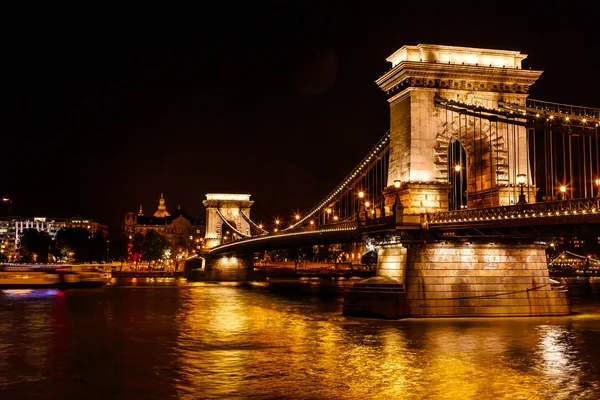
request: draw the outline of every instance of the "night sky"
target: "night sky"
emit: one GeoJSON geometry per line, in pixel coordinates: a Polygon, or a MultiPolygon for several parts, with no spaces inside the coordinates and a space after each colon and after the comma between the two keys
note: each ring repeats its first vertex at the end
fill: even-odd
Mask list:
{"type": "Polygon", "coordinates": [[[14,214],[25,216],[84,216],[108,225],[113,235],[120,232],[125,211],[136,211],[141,202],[147,215],[155,211],[162,191],[170,210],[179,205],[191,215],[204,219],[203,198],[210,192],[250,193],[255,203],[252,209],[253,220],[271,221],[274,216],[289,218],[294,211],[307,211],[340,182],[389,128],[389,108],[384,94],[373,81],[391,67],[384,59],[404,44],[425,43],[519,50],[529,55],[523,66],[546,71],[531,89],[531,98],[600,107],[600,83],[598,3],[578,6],[571,2],[495,2],[482,7],[483,3],[451,2],[446,7],[433,7],[431,2],[361,2],[362,6],[349,6],[350,2],[282,2],[225,2],[193,8],[117,8],[57,9],[11,10],[4,13],[3,68],[2,154],[3,162],[0,195],[12,197],[14,214]]]}

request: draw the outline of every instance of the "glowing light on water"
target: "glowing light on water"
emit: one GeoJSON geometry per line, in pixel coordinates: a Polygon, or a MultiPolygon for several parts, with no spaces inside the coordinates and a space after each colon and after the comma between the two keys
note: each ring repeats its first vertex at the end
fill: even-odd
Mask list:
{"type": "Polygon", "coordinates": [[[62,291],[55,289],[7,289],[0,291],[4,294],[10,297],[32,298],[41,297],[49,297],[58,295],[62,295],[62,291]]]}

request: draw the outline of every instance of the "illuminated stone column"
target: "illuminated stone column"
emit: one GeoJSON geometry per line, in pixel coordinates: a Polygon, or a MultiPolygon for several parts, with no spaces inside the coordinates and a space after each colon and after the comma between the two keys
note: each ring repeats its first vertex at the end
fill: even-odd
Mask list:
{"type": "Polygon", "coordinates": [[[467,184],[469,207],[483,207],[503,204],[507,196],[498,195],[501,188],[515,185],[517,174],[524,173],[531,185],[531,174],[527,165],[527,150],[524,127],[491,123],[482,112],[473,112],[469,115],[449,111],[436,105],[435,97],[481,109],[498,109],[500,102],[525,104],[529,87],[540,77],[541,71],[521,70],[521,63],[527,56],[517,51],[509,51],[422,44],[402,47],[387,59],[393,67],[375,82],[386,92],[390,106],[390,157],[388,175],[388,185],[399,179],[408,190],[402,194],[402,200],[408,214],[420,212],[434,212],[444,207],[444,191],[438,191],[438,199],[432,202],[425,198],[442,185],[449,183],[448,148],[451,140],[459,141],[467,153],[464,168],[468,169],[467,184]]]}

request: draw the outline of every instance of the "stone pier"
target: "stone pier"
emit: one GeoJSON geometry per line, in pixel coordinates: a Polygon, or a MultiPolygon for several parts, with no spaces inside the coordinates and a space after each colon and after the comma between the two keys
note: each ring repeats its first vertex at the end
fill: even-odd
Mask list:
{"type": "MultiPolygon", "coordinates": [[[[445,242],[411,246],[407,249],[397,244],[383,246],[380,250],[380,257],[378,261],[378,277],[385,278],[385,284],[378,288],[371,282],[371,292],[378,291],[388,292],[391,284],[390,279],[394,279],[402,306],[397,306],[396,301],[381,297],[380,304],[373,303],[373,296],[359,297],[349,295],[349,301],[344,306],[344,314],[390,318],[413,317],[537,316],[548,315],[565,315],[571,313],[566,290],[552,285],[549,276],[544,245],[538,244],[445,242]],[[394,310],[402,310],[396,315],[394,310]]],[[[357,291],[365,291],[358,286],[357,291]]]]}
{"type": "Polygon", "coordinates": [[[208,281],[236,281],[240,282],[253,280],[253,272],[254,270],[252,257],[230,256],[214,256],[206,259],[204,274],[199,280],[208,281]]]}

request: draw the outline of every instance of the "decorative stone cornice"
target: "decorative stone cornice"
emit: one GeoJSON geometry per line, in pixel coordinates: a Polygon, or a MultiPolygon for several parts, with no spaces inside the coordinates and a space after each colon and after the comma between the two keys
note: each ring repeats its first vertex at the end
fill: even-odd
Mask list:
{"type": "Polygon", "coordinates": [[[411,87],[457,90],[527,94],[530,86],[539,78],[543,71],[514,69],[483,66],[462,65],[404,61],[375,81],[390,97],[411,87]]]}

